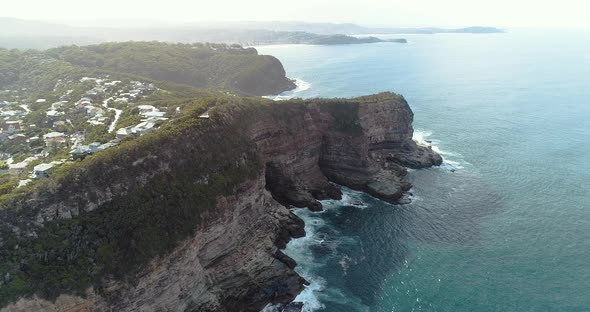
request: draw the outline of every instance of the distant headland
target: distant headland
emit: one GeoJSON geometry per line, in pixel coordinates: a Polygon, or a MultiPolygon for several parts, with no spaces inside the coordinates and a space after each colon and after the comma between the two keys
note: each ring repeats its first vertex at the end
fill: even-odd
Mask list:
{"type": "Polygon", "coordinates": [[[351,24],[288,22],[223,22],[195,23],[172,26],[126,27],[83,27],[29,20],[0,17],[0,47],[6,48],[35,49],[45,49],[74,44],[79,45],[97,44],[105,42],[140,41],[160,41],[178,43],[208,42],[213,43],[238,44],[249,46],[277,44],[304,44],[323,45],[356,44],[387,42],[404,43],[408,41],[402,38],[392,39],[379,39],[375,34],[386,35],[423,34],[455,33],[472,34],[479,34],[502,33],[501,29],[493,27],[438,28],[434,27],[414,28],[374,28],[351,24]]]}

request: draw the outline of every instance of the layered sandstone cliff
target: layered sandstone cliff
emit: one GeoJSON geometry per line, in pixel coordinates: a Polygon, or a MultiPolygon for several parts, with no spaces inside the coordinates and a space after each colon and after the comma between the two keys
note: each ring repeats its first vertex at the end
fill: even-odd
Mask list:
{"type": "Polygon", "coordinates": [[[280,251],[291,238],[304,235],[303,222],[288,210],[288,206],[321,209],[320,199],[339,198],[340,192],[335,183],[366,191],[385,200],[396,203],[411,186],[402,180],[407,167],[420,168],[441,164],[441,158],[430,149],[416,145],[412,140],[412,111],[400,95],[385,93],[377,95],[352,99],[293,101],[273,103],[249,99],[230,98],[219,103],[211,110],[211,119],[197,121],[198,113],[178,119],[176,127],[102,155],[87,160],[26,194],[9,201],[0,212],[0,260],[7,264],[0,266],[0,275],[7,276],[0,284],[0,301],[4,306],[1,312],[32,311],[258,311],[267,304],[290,302],[302,289],[305,281],[294,272],[295,262],[280,251]],[[15,295],[15,279],[29,287],[15,295]],[[78,289],[71,287],[71,277],[78,280],[78,289]],[[18,250],[27,257],[15,259],[18,250]]]}

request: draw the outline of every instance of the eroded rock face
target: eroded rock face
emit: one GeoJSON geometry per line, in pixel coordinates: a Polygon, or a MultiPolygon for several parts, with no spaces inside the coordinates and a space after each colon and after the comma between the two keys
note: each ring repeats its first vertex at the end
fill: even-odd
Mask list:
{"type": "MultiPolygon", "coordinates": [[[[37,298],[24,298],[3,308],[0,312],[40,311],[259,311],[268,303],[288,304],[303,288],[304,280],[293,271],[296,263],[280,251],[292,237],[304,236],[303,222],[285,207],[292,206],[321,210],[321,199],[340,198],[341,194],[333,182],[368,192],[387,201],[397,202],[411,186],[402,180],[407,167],[422,168],[440,164],[442,159],[429,148],[418,146],[412,141],[412,112],[402,96],[387,93],[348,100],[328,100],[292,101],[253,107],[244,104],[223,106],[212,113],[211,125],[206,131],[185,133],[179,138],[164,138],[158,146],[136,153],[145,162],[130,161],[97,165],[91,170],[112,178],[107,184],[78,175],[75,192],[68,186],[58,185],[32,195],[31,199],[20,203],[28,213],[10,219],[0,211],[0,220],[18,235],[34,237],[36,228],[60,219],[78,218],[82,214],[99,212],[111,202],[148,187],[156,203],[163,205],[175,199],[187,209],[202,209],[202,218],[194,224],[194,233],[178,242],[172,251],[153,258],[137,274],[123,279],[104,276],[98,292],[88,289],[89,296],[84,298],[65,294],[52,301],[37,298]],[[175,198],[160,200],[170,195],[150,186],[153,179],[184,179],[183,186],[194,185],[196,192],[216,179],[233,176],[228,170],[242,167],[257,168],[255,173],[232,189],[231,194],[218,195],[213,206],[205,207],[200,203],[175,198]],[[237,154],[216,163],[216,157],[233,153],[237,154]],[[202,164],[205,158],[212,160],[208,166],[202,164]],[[183,174],[196,167],[203,168],[183,174]],[[134,172],[138,174],[113,174],[134,172]]],[[[0,249],[5,246],[0,238],[0,249]]]]}
{"type": "Polygon", "coordinates": [[[291,259],[285,256],[277,257],[279,251],[275,243],[282,229],[301,225],[297,217],[276,202],[264,188],[265,180],[261,178],[245,184],[240,194],[220,199],[215,208],[223,212],[220,218],[208,225],[207,229],[199,232],[192,238],[184,242],[172,253],[151,263],[148,273],[140,277],[137,283],[131,287],[115,283],[112,287],[105,290],[113,304],[109,307],[117,311],[151,311],[165,308],[170,311],[258,311],[270,300],[276,302],[289,302],[301,291],[304,280],[292,271],[291,259]]]}
{"type": "Polygon", "coordinates": [[[290,103],[280,104],[290,117],[286,119],[278,119],[273,115],[258,115],[256,120],[249,129],[249,135],[262,152],[266,161],[267,186],[278,201],[286,205],[321,210],[319,199],[340,199],[340,193],[330,181],[356,189],[366,191],[384,200],[396,203],[411,186],[400,178],[406,174],[406,167],[417,169],[440,165],[443,159],[428,147],[419,146],[412,140],[413,130],[412,126],[413,114],[405,99],[398,95],[388,93],[372,96],[363,97],[340,103],[290,103]],[[343,113],[356,115],[345,126],[340,125],[338,105],[349,106],[350,110],[343,113]]]}

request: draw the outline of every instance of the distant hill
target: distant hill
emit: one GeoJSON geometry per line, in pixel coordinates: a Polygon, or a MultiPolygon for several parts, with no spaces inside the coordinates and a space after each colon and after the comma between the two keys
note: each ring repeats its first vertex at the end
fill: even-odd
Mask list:
{"type": "Polygon", "coordinates": [[[317,35],[317,37],[309,42],[309,44],[324,45],[331,45],[352,44],[375,43],[383,42],[400,43],[407,43],[407,39],[392,39],[386,40],[371,36],[369,37],[361,37],[359,38],[351,36],[345,35],[317,35]]]}
{"type": "Polygon", "coordinates": [[[238,45],[212,44],[174,44],[155,42],[126,42],[122,43],[106,43],[88,46],[67,46],[44,51],[21,51],[0,49],[0,89],[11,87],[34,87],[38,89],[50,89],[57,79],[65,79],[75,73],[94,71],[112,72],[136,75],[159,81],[168,81],[206,89],[226,90],[241,95],[254,96],[276,94],[295,88],[294,82],[287,78],[283,67],[279,60],[272,56],[261,55],[253,48],[243,48],[238,45]]]}
{"type": "Polygon", "coordinates": [[[321,35],[344,34],[348,35],[373,34],[425,34],[448,33],[501,33],[505,31],[495,27],[490,27],[476,26],[460,28],[422,27],[366,27],[350,23],[317,23],[295,22],[274,21],[272,22],[241,22],[204,24],[204,23],[193,24],[193,27],[205,28],[220,27],[222,24],[225,28],[248,29],[265,29],[275,31],[302,32],[308,32],[321,35]]]}
{"type": "Polygon", "coordinates": [[[383,42],[375,39],[357,39],[343,36],[375,34],[424,34],[447,33],[498,33],[503,31],[493,27],[473,27],[449,29],[441,28],[372,28],[351,24],[312,23],[292,22],[249,22],[199,23],[175,26],[149,27],[122,27],[118,28],[102,27],[76,27],[42,22],[0,17],[0,47],[11,48],[29,48],[44,49],[73,44],[84,45],[118,41],[161,41],[179,43],[207,42],[249,45],[274,44],[349,44],[377,42],[383,42]],[[337,35],[340,37],[325,37],[337,35]]]}

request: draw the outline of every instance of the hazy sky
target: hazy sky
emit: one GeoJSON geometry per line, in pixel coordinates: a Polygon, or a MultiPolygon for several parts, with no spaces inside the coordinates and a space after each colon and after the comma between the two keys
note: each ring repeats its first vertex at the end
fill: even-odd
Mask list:
{"type": "Polygon", "coordinates": [[[561,0],[557,1],[535,0],[409,0],[288,0],[157,0],[100,0],[96,1],[80,0],[2,0],[0,16],[48,20],[63,20],[130,19],[137,20],[154,19],[172,22],[246,20],[250,21],[293,20],[315,22],[352,22],[366,25],[395,26],[462,26],[477,25],[507,27],[557,27],[590,28],[590,0],[561,0]]]}

